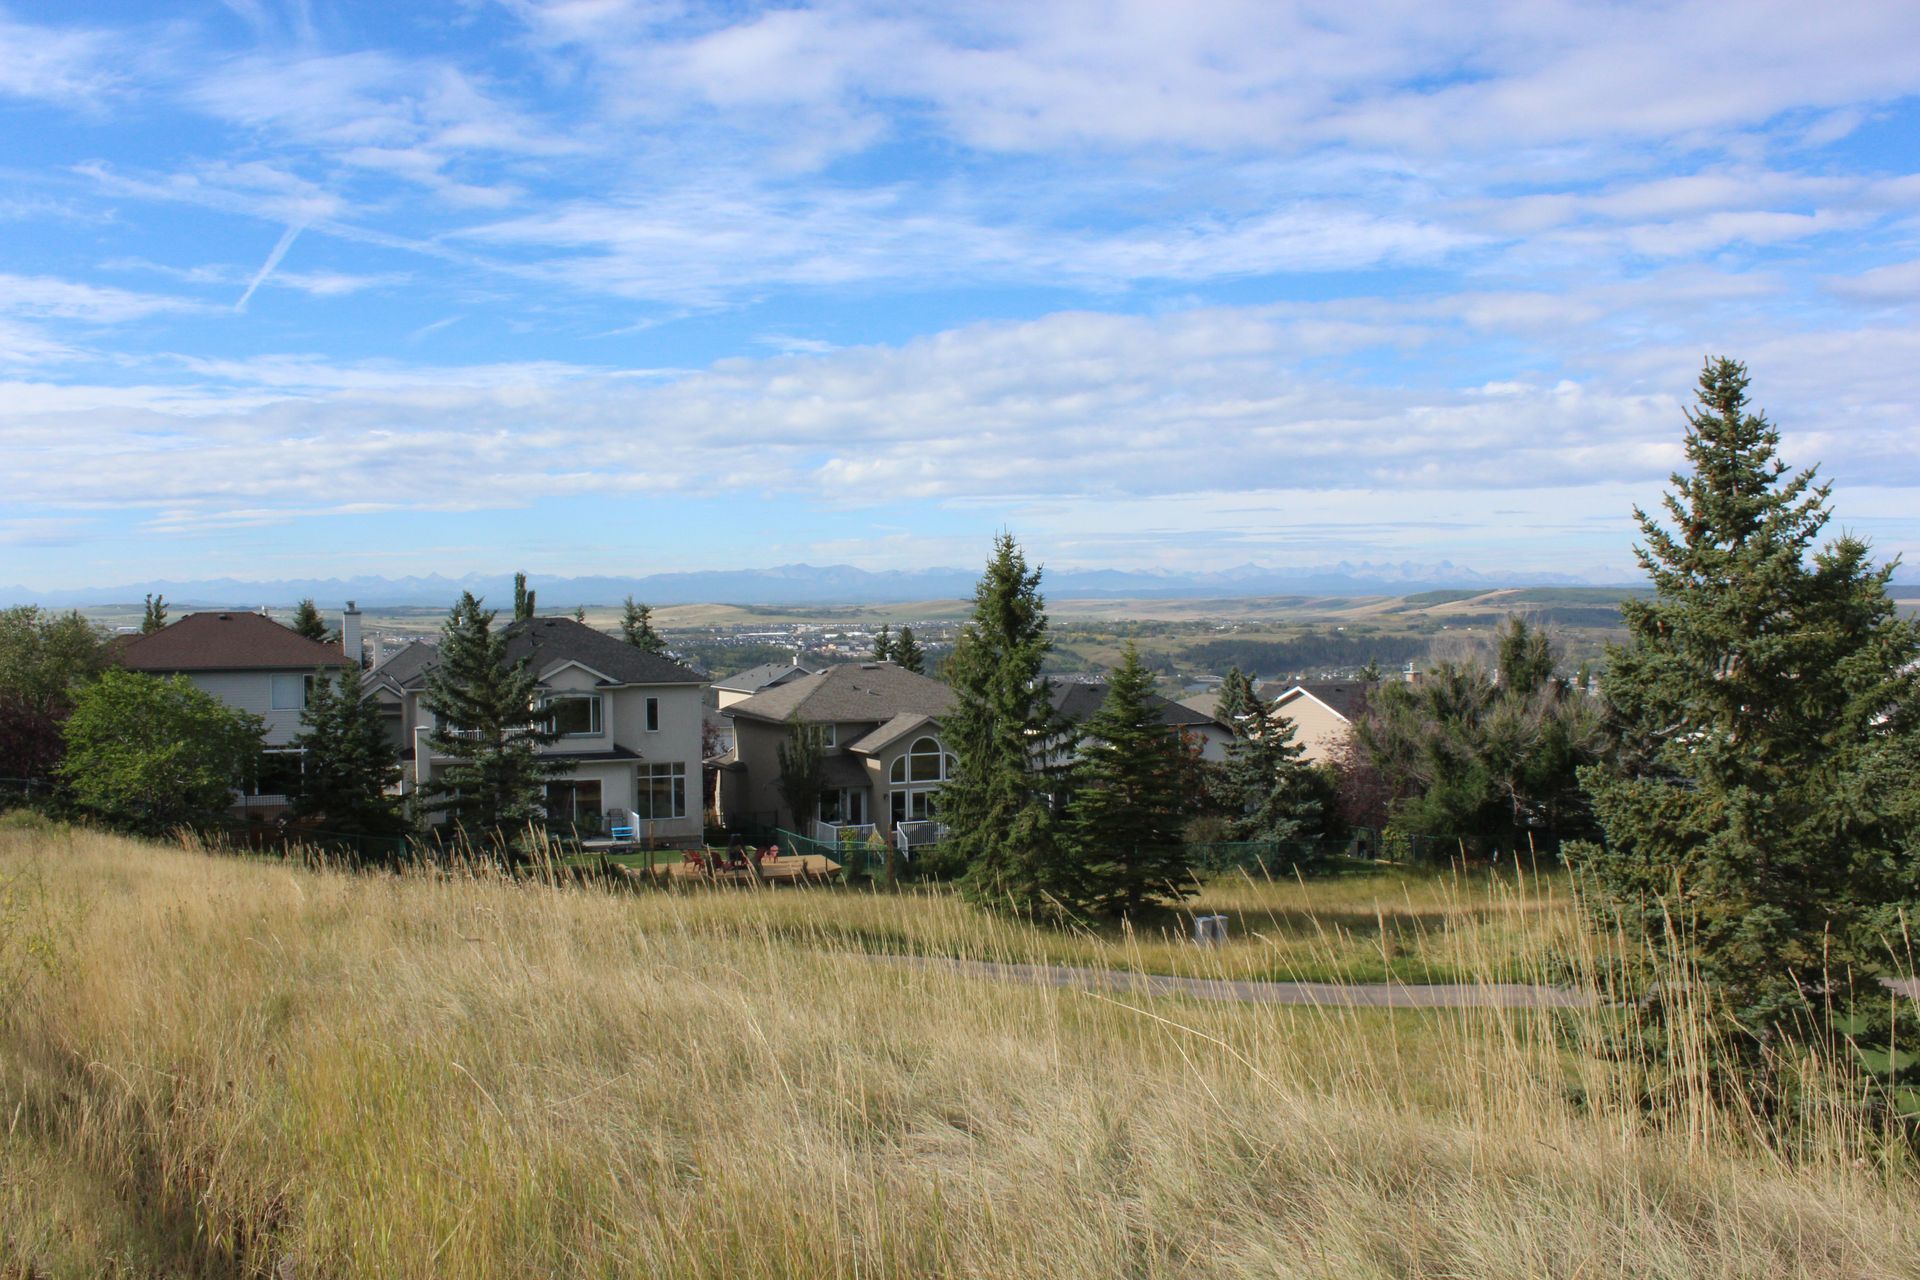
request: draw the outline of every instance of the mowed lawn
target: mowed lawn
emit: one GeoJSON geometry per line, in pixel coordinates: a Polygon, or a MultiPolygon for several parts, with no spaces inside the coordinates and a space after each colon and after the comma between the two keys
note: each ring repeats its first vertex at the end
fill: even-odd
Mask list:
{"type": "MultiPolygon", "coordinates": [[[[890,935],[984,958],[1044,961],[1071,944],[1094,960],[1177,953],[1173,942],[1088,936],[1070,944],[1021,926],[989,923],[952,899],[819,892],[620,894],[473,878],[333,874],[16,823],[0,835],[0,1276],[205,1275],[320,1276],[1896,1276],[1920,1274],[1920,1195],[1903,1160],[1875,1136],[1832,1124],[1787,1160],[1705,1102],[1664,1128],[1623,1100],[1607,1065],[1569,1049],[1556,1015],[1540,1011],[1395,1013],[1121,998],[987,981],[872,959],[890,935]]],[[[1465,898],[1460,965],[1568,927],[1565,911],[1529,905],[1562,889],[1343,882],[1322,886],[1221,886],[1209,891],[1227,912],[1358,948],[1365,915],[1447,916],[1465,898]]]]}

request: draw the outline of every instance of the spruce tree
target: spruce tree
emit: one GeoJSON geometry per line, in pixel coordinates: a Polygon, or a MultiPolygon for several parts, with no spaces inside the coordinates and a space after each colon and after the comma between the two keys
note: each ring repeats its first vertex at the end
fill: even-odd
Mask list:
{"type": "Polygon", "coordinates": [[[1602,685],[1623,738],[1617,761],[1582,773],[1607,839],[1578,858],[1600,897],[1636,937],[1657,945],[1671,935],[1715,999],[1732,1067],[1723,1080],[1774,1079],[1782,1046],[1807,1029],[1871,1037],[1884,1052],[1896,1009],[1912,1045],[1912,1005],[1891,1002],[1877,981],[1905,951],[1901,928],[1920,915],[1920,848],[1915,827],[1916,679],[1920,626],[1900,618],[1885,589],[1894,566],[1873,567],[1866,543],[1845,535],[1815,550],[1828,518],[1829,487],[1777,458],[1777,430],[1747,406],[1747,370],[1735,361],[1708,361],[1685,438],[1688,472],[1674,475],[1664,506],[1672,528],[1635,508],[1645,544],[1635,549],[1655,595],[1622,604],[1629,642],[1610,649],[1602,685]]]}
{"type": "Polygon", "coordinates": [[[874,661],[884,662],[893,659],[893,643],[891,629],[889,624],[883,624],[879,631],[875,634],[872,649],[872,657],[874,661]]]}
{"type": "MultiPolygon", "coordinates": [[[[1321,836],[1327,822],[1328,786],[1304,758],[1305,746],[1295,741],[1296,726],[1290,718],[1275,715],[1259,701],[1248,678],[1235,667],[1223,681],[1218,714],[1234,731],[1226,747],[1226,759],[1214,774],[1214,799],[1228,818],[1235,839],[1272,841],[1285,845],[1321,836]]],[[[1287,851],[1296,862],[1300,857],[1300,850],[1287,851]]]]}
{"type": "Polygon", "coordinates": [[[320,820],[328,830],[351,834],[393,834],[406,829],[398,798],[388,793],[401,779],[395,749],[386,732],[377,702],[363,698],[362,673],[357,667],[347,669],[336,679],[317,679],[301,717],[303,731],[294,741],[304,754],[303,786],[291,805],[294,816],[320,820]]]}
{"type": "Polygon", "coordinates": [[[1047,767],[1046,752],[1060,733],[1042,666],[1051,647],[1038,570],[1030,570],[1011,534],[1001,534],[975,593],[973,610],[944,669],[955,695],[954,707],[942,718],[942,735],[957,758],[957,775],[940,790],[940,817],[949,830],[945,850],[967,865],[962,887],[972,900],[1024,913],[1064,919],[1083,910],[1075,871],[1054,818],[1051,796],[1063,783],[1047,767]]]}
{"type": "Polygon", "coordinates": [[[1083,740],[1073,768],[1073,796],[1068,815],[1079,868],[1081,899],[1096,913],[1131,917],[1150,905],[1181,901],[1194,891],[1182,833],[1183,819],[1192,799],[1185,786],[1188,775],[1185,746],[1179,735],[1162,722],[1152,697],[1152,676],[1141,663],[1136,647],[1129,641],[1121,666],[1113,672],[1102,707],[1083,725],[1083,740]]]}
{"type": "Polygon", "coordinates": [[[326,642],[329,637],[329,631],[313,599],[307,598],[301,600],[296,608],[291,625],[292,630],[306,638],[319,642],[326,642]]]}
{"type": "Polygon", "coordinates": [[[514,602],[513,621],[518,622],[531,620],[535,615],[537,593],[527,588],[527,575],[523,572],[517,572],[514,576],[514,602]]]}
{"type": "Polygon", "coordinates": [[[438,763],[427,792],[431,808],[443,812],[475,837],[515,841],[521,827],[540,818],[546,783],[571,767],[541,755],[538,748],[556,740],[557,735],[535,702],[538,681],[525,660],[510,663],[506,655],[511,629],[495,629],[495,614],[470,593],[464,593],[445,623],[437,664],[430,670],[422,702],[437,718],[428,740],[435,752],[451,758],[438,763]]]}
{"type": "Polygon", "coordinates": [[[651,607],[636,602],[631,595],[625,598],[621,627],[622,637],[629,645],[647,652],[663,656],[667,654],[667,644],[651,624],[651,607]]]}
{"type": "Polygon", "coordinates": [[[167,625],[167,608],[163,596],[150,593],[146,596],[143,618],[140,630],[143,635],[158,631],[167,625]]]}
{"type": "Polygon", "coordinates": [[[924,652],[914,635],[911,626],[903,626],[892,646],[892,660],[903,669],[919,674],[924,674],[924,652]]]}

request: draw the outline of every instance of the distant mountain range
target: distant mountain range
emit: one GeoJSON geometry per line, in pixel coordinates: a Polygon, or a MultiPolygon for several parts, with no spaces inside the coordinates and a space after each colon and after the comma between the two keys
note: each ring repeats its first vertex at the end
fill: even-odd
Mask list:
{"type": "MultiPolygon", "coordinates": [[[[764,569],[683,572],[636,576],[535,577],[532,582],[543,608],[617,604],[628,595],[651,605],[706,603],[774,605],[876,604],[970,596],[979,571],[954,568],[870,571],[850,566],[793,564],[764,569]]],[[[1300,595],[1396,595],[1435,589],[1610,585],[1575,575],[1544,573],[1484,573],[1442,561],[1437,563],[1348,563],[1306,567],[1245,566],[1199,573],[1116,570],[1047,570],[1042,591],[1054,599],[1123,598],[1192,599],[1300,595]]],[[[149,593],[163,594],[172,607],[283,607],[310,597],[329,609],[351,599],[366,607],[445,607],[467,589],[496,603],[511,602],[510,574],[449,577],[439,575],[243,581],[229,578],[147,582],[35,591],[22,586],[0,587],[0,605],[33,603],[48,607],[137,604],[149,593]]]]}

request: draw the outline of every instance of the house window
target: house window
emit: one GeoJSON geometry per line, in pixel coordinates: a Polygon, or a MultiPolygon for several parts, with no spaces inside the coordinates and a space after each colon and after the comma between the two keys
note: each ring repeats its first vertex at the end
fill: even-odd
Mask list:
{"type": "Polygon", "coordinates": [[[837,746],[837,724],[829,722],[821,725],[821,742],[824,747],[832,748],[837,746]]]}
{"type": "Polygon", "coordinates": [[[867,821],[867,788],[841,788],[822,793],[819,805],[818,817],[821,822],[844,825],[864,825],[867,821]]]}
{"type": "Polygon", "coordinates": [[[290,674],[276,674],[271,677],[271,710],[300,710],[306,707],[313,680],[312,675],[290,674]]]}
{"type": "Polygon", "coordinates": [[[889,805],[891,820],[895,822],[931,820],[935,813],[940,786],[957,772],[957,761],[934,737],[922,737],[913,742],[908,751],[895,760],[890,768],[889,805]]]}
{"type": "Polygon", "coordinates": [[[304,752],[297,750],[277,750],[261,752],[253,776],[244,793],[251,797],[293,797],[300,794],[302,787],[304,752]]]}
{"type": "Polygon", "coordinates": [[[570,825],[582,830],[598,831],[601,825],[602,811],[602,795],[601,782],[596,779],[570,779],[549,782],[546,787],[544,808],[550,821],[570,825]]]}
{"type": "Polygon", "coordinates": [[[678,762],[645,764],[638,766],[635,809],[637,817],[643,820],[677,819],[686,817],[686,764],[678,762]]]}
{"type": "Polygon", "coordinates": [[[660,727],[659,699],[655,697],[647,697],[645,704],[645,727],[647,732],[657,732],[660,727]]]}
{"type": "Polygon", "coordinates": [[[591,694],[550,695],[543,704],[547,710],[552,731],[563,737],[599,736],[602,732],[602,697],[591,694]]]}

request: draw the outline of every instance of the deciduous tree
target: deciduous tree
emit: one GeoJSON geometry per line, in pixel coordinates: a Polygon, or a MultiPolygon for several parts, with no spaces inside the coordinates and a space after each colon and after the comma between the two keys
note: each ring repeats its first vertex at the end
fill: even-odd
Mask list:
{"type": "Polygon", "coordinates": [[[63,729],[67,756],[59,768],[79,804],[112,824],[150,833],[220,817],[259,764],[263,727],[261,718],[235,709],[197,687],[185,676],[162,677],[112,668],[80,691],[63,729]]]}
{"type": "Polygon", "coordinates": [[[0,778],[25,783],[31,792],[44,792],[53,785],[64,750],[62,728],[79,689],[106,665],[106,647],[98,631],[77,613],[52,614],[30,605],[0,610],[0,778]]]}
{"type": "Polygon", "coordinates": [[[807,723],[796,718],[789,721],[787,735],[777,750],[780,771],[778,789],[799,834],[808,834],[818,813],[819,802],[825,786],[824,776],[826,753],[824,728],[818,724],[807,723]]]}

